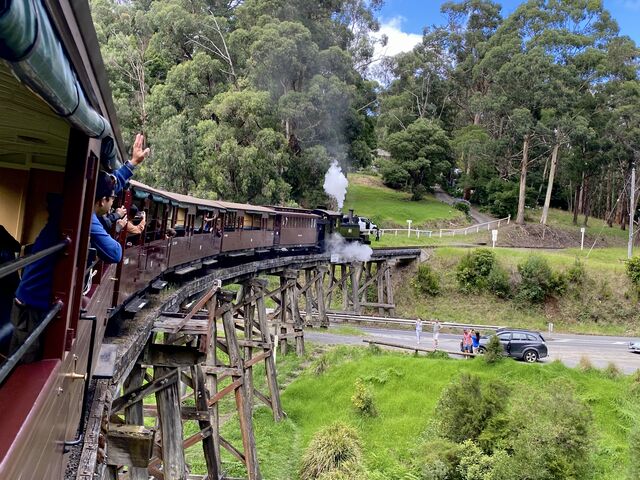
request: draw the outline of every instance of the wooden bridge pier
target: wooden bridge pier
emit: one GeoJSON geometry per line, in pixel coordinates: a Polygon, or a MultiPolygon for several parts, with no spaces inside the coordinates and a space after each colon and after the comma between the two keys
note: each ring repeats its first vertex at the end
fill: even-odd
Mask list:
{"type": "Polygon", "coordinates": [[[245,283],[239,301],[234,304],[235,293],[221,290],[219,283],[203,294],[189,313],[164,312],[156,319],[151,336],[142,354],[124,382],[122,396],[113,400],[107,427],[107,450],[108,478],[116,479],[123,466],[127,466],[129,478],[133,480],[149,479],[149,475],[161,480],[184,480],[198,478],[217,480],[225,478],[220,461],[220,449],[225,448],[246,466],[248,480],[261,480],[252,419],[253,396],[272,408],[276,422],[284,417],[280,400],[275,365],[273,361],[273,347],[265,308],[266,280],[252,279],[245,283]],[[232,393],[234,397],[243,447],[237,448],[220,435],[219,401],[232,393]],[[184,450],[201,442],[208,474],[200,478],[188,473],[184,450]],[[269,393],[265,394],[254,388],[252,366],[264,361],[269,393]],[[184,421],[197,421],[199,430],[185,439],[183,425],[184,421]],[[144,417],[156,417],[155,428],[144,427],[144,417]],[[156,404],[145,404],[145,398],[155,394],[156,404]],[[228,357],[228,364],[223,363],[217,352],[224,352],[228,357]],[[194,407],[183,404],[193,397],[194,407]],[[244,331],[244,339],[238,338],[238,330],[244,331]],[[181,395],[181,385],[185,386],[186,395],[181,395]],[[220,323],[224,334],[220,336],[218,330],[220,323]]]}
{"type": "Polygon", "coordinates": [[[393,261],[388,259],[372,260],[365,263],[355,261],[346,263],[330,263],[328,277],[328,286],[326,294],[326,308],[330,310],[334,292],[340,291],[342,298],[342,311],[358,314],[363,313],[364,307],[378,308],[379,315],[395,315],[395,309],[392,285],[392,269],[394,265],[393,261]],[[373,302],[368,300],[369,287],[376,287],[377,300],[373,302]]]}

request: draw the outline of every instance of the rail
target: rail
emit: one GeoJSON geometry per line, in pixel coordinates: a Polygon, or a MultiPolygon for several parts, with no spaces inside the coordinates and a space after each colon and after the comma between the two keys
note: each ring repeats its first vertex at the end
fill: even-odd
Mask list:
{"type": "Polygon", "coordinates": [[[57,244],[33,254],[31,254],[4,264],[0,267],[0,279],[23,268],[39,260],[62,250],[68,246],[71,242],[70,237],[65,237],[62,241],[57,244]]]}
{"type": "Polygon", "coordinates": [[[35,342],[42,333],[56,316],[63,306],[63,302],[57,301],[37,327],[31,332],[23,344],[14,352],[10,355],[0,369],[0,384],[6,379],[27,351],[35,342]]]}
{"type": "Polygon", "coordinates": [[[477,356],[477,354],[466,352],[457,351],[440,349],[434,349],[407,345],[398,343],[365,339],[362,341],[371,345],[379,345],[386,346],[414,351],[417,353],[419,351],[427,353],[432,353],[437,351],[445,353],[449,355],[457,355],[465,357],[473,357],[477,356]]]}
{"type": "MultiPolygon", "coordinates": [[[[386,317],[363,315],[352,313],[336,312],[328,311],[327,316],[334,319],[336,322],[345,321],[351,321],[363,323],[374,323],[378,324],[383,323],[394,325],[401,325],[409,327],[414,327],[417,319],[411,319],[396,317],[386,317]]],[[[496,330],[506,327],[502,325],[494,325],[472,324],[453,322],[444,322],[440,321],[441,328],[463,328],[483,330],[496,330]]],[[[435,323],[436,319],[422,319],[424,325],[431,325],[435,323]]],[[[301,309],[300,314],[304,317],[305,311],[301,309]]],[[[312,316],[318,316],[317,312],[312,312],[312,316]]]]}
{"type": "Polygon", "coordinates": [[[501,225],[509,225],[511,216],[506,217],[462,228],[430,230],[412,229],[413,228],[380,229],[380,236],[393,233],[396,237],[400,231],[402,233],[407,232],[407,238],[410,238],[412,235],[417,238],[421,236],[429,238],[437,237],[441,238],[445,236],[466,235],[470,233],[478,233],[482,230],[491,230],[493,225],[496,229],[501,227],[501,225]]]}

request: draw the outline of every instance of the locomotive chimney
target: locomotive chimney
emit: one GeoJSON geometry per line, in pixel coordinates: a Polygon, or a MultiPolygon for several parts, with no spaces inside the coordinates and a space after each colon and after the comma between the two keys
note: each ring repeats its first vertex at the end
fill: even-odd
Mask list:
{"type": "Polygon", "coordinates": [[[349,219],[350,223],[353,223],[354,219],[354,209],[349,209],[349,219]]]}

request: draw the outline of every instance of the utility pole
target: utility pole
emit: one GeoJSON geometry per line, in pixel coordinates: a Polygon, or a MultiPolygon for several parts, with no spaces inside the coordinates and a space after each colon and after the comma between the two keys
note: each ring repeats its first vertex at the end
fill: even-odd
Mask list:
{"type": "Polygon", "coordinates": [[[633,254],[633,239],[635,204],[635,159],[632,165],[631,177],[630,198],[629,228],[628,251],[628,259],[631,259],[633,254]]]}

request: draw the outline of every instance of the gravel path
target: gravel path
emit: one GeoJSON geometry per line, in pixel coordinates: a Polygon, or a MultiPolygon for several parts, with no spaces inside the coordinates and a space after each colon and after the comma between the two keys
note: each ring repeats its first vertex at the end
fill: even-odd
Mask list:
{"type": "MultiPolygon", "coordinates": [[[[470,215],[473,220],[476,224],[484,223],[496,220],[496,218],[481,212],[475,207],[471,206],[470,211],[470,215]]],[[[439,186],[434,186],[434,194],[437,200],[441,201],[449,205],[452,205],[456,203],[456,199],[451,196],[447,193],[439,186]]]]}

